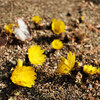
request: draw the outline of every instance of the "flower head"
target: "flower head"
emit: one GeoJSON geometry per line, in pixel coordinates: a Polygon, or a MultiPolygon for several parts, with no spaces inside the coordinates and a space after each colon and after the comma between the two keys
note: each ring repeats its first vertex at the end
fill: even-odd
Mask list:
{"type": "Polygon", "coordinates": [[[44,64],[42,63],[46,61],[45,60],[46,55],[42,54],[44,53],[44,50],[41,50],[41,47],[37,45],[34,45],[28,49],[28,56],[29,60],[31,63],[32,64],[36,65],[36,66],[44,64]]]}
{"type": "Polygon", "coordinates": [[[25,66],[21,65],[24,63],[19,59],[17,63],[17,65],[15,69],[12,73],[11,79],[13,83],[18,85],[31,88],[35,83],[36,76],[35,69],[33,67],[29,66],[25,66]]]}
{"type": "Polygon", "coordinates": [[[63,21],[55,19],[53,19],[51,20],[52,24],[51,23],[52,30],[53,32],[58,35],[61,33],[65,32],[65,25],[63,21]]]}
{"type": "Polygon", "coordinates": [[[93,65],[84,65],[83,67],[83,71],[88,74],[91,75],[92,75],[97,73],[97,68],[92,66],[93,65]]]}
{"type": "Polygon", "coordinates": [[[61,49],[63,46],[62,40],[61,42],[59,39],[57,39],[53,40],[53,42],[51,44],[52,48],[57,49],[61,49]]]}
{"type": "Polygon", "coordinates": [[[75,54],[73,52],[73,55],[71,51],[70,51],[67,56],[67,59],[66,59],[63,57],[61,57],[61,61],[58,65],[57,70],[56,72],[60,75],[65,74],[69,74],[73,67],[74,67],[75,61],[75,54]]]}
{"type": "Polygon", "coordinates": [[[37,24],[38,23],[42,20],[39,16],[35,16],[32,18],[33,22],[37,24]]]}
{"type": "Polygon", "coordinates": [[[6,32],[12,34],[13,32],[13,25],[15,24],[7,24],[9,25],[4,25],[4,28],[6,32]]]}

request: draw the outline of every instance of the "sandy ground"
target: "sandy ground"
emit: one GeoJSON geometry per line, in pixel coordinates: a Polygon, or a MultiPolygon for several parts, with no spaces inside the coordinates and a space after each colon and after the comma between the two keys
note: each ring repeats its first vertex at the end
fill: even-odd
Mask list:
{"type": "Polygon", "coordinates": [[[61,76],[57,76],[55,73],[60,57],[61,56],[67,57],[66,56],[70,50],[76,54],[76,61],[78,61],[83,64],[82,65],[86,64],[90,64],[97,67],[100,67],[100,30],[99,32],[94,29],[92,30],[93,29],[87,25],[93,26],[97,29],[96,27],[100,28],[100,0],[86,0],[86,2],[83,0],[15,0],[0,0],[0,27],[2,31],[2,29],[4,24],[7,24],[15,22],[15,19],[19,17],[24,18],[24,19],[28,24],[31,29],[32,39],[31,41],[22,42],[22,41],[15,39],[13,35],[9,37],[9,39],[7,45],[1,48],[0,49],[0,100],[100,100],[100,76],[95,75],[91,76],[86,75],[82,70],[82,66],[81,68],[76,68],[76,70],[72,71],[70,75],[61,76]],[[25,62],[25,66],[27,64],[26,60],[27,52],[28,48],[33,44],[37,44],[40,45],[47,55],[46,61],[42,67],[40,65],[37,69],[37,78],[36,83],[34,87],[30,89],[28,88],[18,86],[12,83],[10,79],[11,73],[11,71],[10,71],[12,67],[16,66],[16,62],[18,58],[20,58],[25,62]],[[71,29],[65,32],[66,36],[64,40],[63,41],[64,47],[60,50],[56,50],[55,52],[51,52],[52,50],[50,44],[52,40],[60,37],[56,37],[51,30],[37,30],[33,28],[34,26],[32,20],[33,15],[37,15],[39,16],[43,19],[42,22],[46,25],[50,24],[50,20],[53,18],[57,18],[58,19],[63,20],[66,25],[71,27],[71,29]],[[84,22],[79,21],[81,14],[84,18],[84,22]],[[77,76],[81,76],[79,75],[83,76],[77,80],[77,76]],[[71,34],[68,34],[73,31],[76,31],[71,34]],[[77,29],[80,32],[76,33],[77,29]],[[67,37],[70,36],[71,38],[67,37]]]}

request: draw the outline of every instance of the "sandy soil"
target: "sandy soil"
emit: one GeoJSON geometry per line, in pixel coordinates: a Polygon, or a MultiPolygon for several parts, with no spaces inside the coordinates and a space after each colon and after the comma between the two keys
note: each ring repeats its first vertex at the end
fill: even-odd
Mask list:
{"type": "Polygon", "coordinates": [[[22,41],[16,39],[13,35],[9,37],[9,38],[8,42],[6,46],[0,48],[0,100],[100,100],[100,76],[95,75],[91,76],[86,75],[82,70],[82,67],[80,68],[75,67],[75,70],[71,72],[71,75],[60,76],[56,76],[55,72],[61,55],[62,56],[66,57],[69,51],[75,52],[76,56],[76,61],[78,61],[83,64],[82,65],[86,64],[90,64],[97,67],[100,67],[100,31],[98,31],[88,26],[90,26],[91,25],[97,29],[98,26],[98,30],[100,29],[100,0],[85,0],[87,1],[81,0],[15,0],[0,0],[0,26],[1,30],[3,29],[3,25],[15,22],[15,19],[19,17],[24,18],[24,19],[28,24],[31,29],[32,39],[31,41],[22,42],[22,41]],[[11,68],[16,66],[16,62],[18,58],[21,58],[25,63],[26,66],[27,62],[27,52],[28,48],[33,44],[37,44],[40,45],[44,50],[45,48],[45,53],[47,56],[46,61],[43,66],[39,66],[37,69],[37,78],[36,83],[34,87],[30,89],[28,88],[18,86],[12,83],[10,79],[11,73],[11,68]],[[72,27],[64,33],[67,35],[63,41],[64,47],[60,50],[56,50],[55,52],[51,52],[52,50],[50,44],[52,40],[60,37],[56,37],[51,30],[44,30],[46,29],[37,30],[33,28],[34,26],[32,20],[32,16],[33,16],[36,15],[40,16],[43,20],[41,21],[46,25],[50,24],[50,19],[55,18],[63,20],[66,25],[72,27]],[[84,18],[84,22],[79,21],[81,14],[84,18]],[[82,76],[80,77],[77,79],[78,76],[82,76]],[[72,31],[74,31],[71,35],[72,31]],[[80,31],[77,33],[75,32],[80,31]]]}

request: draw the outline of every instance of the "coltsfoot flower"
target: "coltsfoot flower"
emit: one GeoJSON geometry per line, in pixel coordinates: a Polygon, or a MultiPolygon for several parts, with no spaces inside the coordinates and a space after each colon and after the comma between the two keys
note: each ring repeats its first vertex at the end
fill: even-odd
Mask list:
{"type": "Polygon", "coordinates": [[[75,62],[75,54],[73,52],[73,55],[71,51],[70,51],[67,56],[67,59],[66,59],[63,57],[61,57],[61,62],[58,64],[57,71],[56,71],[58,75],[60,75],[69,74],[70,72],[74,66],[75,62]]]}
{"type": "Polygon", "coordinates": [[[58,35],[61,33],[65,32],[65,25],[63,21],[55,19],[53,19],[51,20],[52,24],[51,23],[52,30],[53,32],[58,35]]]}
{"type": "Polygon", "coordinates": [[[13,83],[18,85],[31,88],[33,85],[34,87],[36,76],[35,69],[33,67],[29,66],[23,66],[23,62],[19,59],[17,62],[17,66],[16,66],[14,71],[12,73],[11,79],[13,83]]]}
{"type": "Polygon", "coordinates": [[[15,24],[7,24],[9,25],[4,25],[4,28],[6,32],[12,34],[13,32],[13,25],[15,24]]]}
{"type": "Polygon", "coordinates": [[[44,64],[42,63],[46,61],[45,60],[46,55],[42,54],[44,53],[44,50],[41,50],[41,47],[37,45],[34,45],[28,49],[28,56],[29,60],[31,63],[32,64],[36,65],[36,66],[44,64]]]}
{"type": "Polygon", "coordinates": [[[35,16],[32,18],[33,22],[37,24],[38,23],[43,19],[38,16],[35,16]]]}
{"type": "Polygon", "coordinates": [[[97,73],[97,68],[92,66],[93,65],[84,65],[83,67],[83,71],[88,74],[91,75],[92,75],[97,73]]]}
{"type": "Polygon", "coordinates": [[[59,39],[57,39],[53,40],[53,42],[51,44],[52,48],[57,49],[61,49],[63,46],[62,40],[61,42],[59,39]]]}

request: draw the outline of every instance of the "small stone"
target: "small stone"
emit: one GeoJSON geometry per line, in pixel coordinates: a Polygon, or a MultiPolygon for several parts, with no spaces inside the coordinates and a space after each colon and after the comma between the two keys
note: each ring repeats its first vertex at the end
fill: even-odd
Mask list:
{"type": "Polygon", "coordinates": [[[20,46],[17,46],[17,49],[20,50],[21,50],[20,46]]]}
{"type": "Polygon", "coordinates": [[[76,76],[76,83],[81,83],[82,79],[82,75],[79,71],[76,76]]]}
{"type": "Polygon", "coordinates": [[[6,88],[7,87],[6,84],[2,83],[0,83],[0,87],[2,88],[6,88]]]}
{"type": "Polygon", "coordinates": [[[91,83],[90,85],[89,83],[88,88],[88,89],[92,91],[92,87],[93,88],[91,83]]]}
{"type": "Polygon", "coordinates": [[[14,65],[16,65],[16,61],[11,61],[13,60],[9,61],[14,65]]]}
{"type": "Polygon", "coordinates": [[[19,91],[18,91],[14,94],[17,96],[19,96],[21,92],[19,91]]]}

